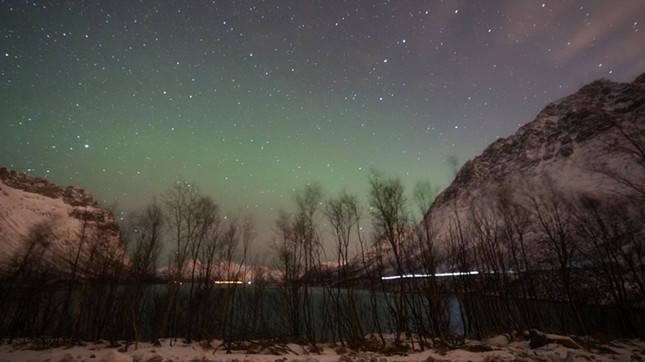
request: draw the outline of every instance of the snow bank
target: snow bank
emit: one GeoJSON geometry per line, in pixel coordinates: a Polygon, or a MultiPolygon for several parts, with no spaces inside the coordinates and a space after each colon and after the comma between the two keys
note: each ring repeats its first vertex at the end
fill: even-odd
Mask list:
{"type": "Polygon", "coordinates": [[[171,347],[170,340],[161,340],[160,346],[141,342],[137,350],[132,343],[126,348],[125,343],[113,348],[104,342],[90,343],[79,346],[66,346],[39,350],[40,341],[18,340],[5,344],[0,344],[0,362],[23,361],[75,362],[80,361],[127,362],[206,361],[233,362],[329,362],[337,361],[346,362],[398,362],[467,361],[530,361],[534,360],[547,361],[616,361],[645,361],[645,341],[635,340],[625,340],[606,342],[599,342],[590,338],[570,337],[542,333],[550,342],[538,348],[531,348],[529,340],[517,336],[506,335],[494,336],[484,341],[468,341],[457,349],[436,348],[399,355],[385,355],[373,352],[347,350],[336,345],[320,344],[318,353],[311,353],[309,347],[295,344],[280,345],[259,353],[250,353],[244,350],[233,350],[227,353],[220,341],[185,343],[179,340],[174,340],[171,347]],[[582,346],[573,340],[584,340],[589,341],[582,346]],[[275,354],[268,351],[283,351],[283,354],[275,354]],[[567,340],[564,344],[558,342],[567,340]]]}

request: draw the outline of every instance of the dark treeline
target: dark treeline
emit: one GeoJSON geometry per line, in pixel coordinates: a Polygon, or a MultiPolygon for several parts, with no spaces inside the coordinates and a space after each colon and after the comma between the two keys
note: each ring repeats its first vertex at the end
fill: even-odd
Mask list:
{"type": "MultiPolygon", "coordinates": [[[[3,278],[0,294],[0,336],[7,337],[47,336],[79,340],[137,341],[171,337],[199,340],[221,339],[228,350],[237,342],[252,339],[278,339],[306,343],[315,348],[319,341],[332,341],[353,347],[375,342],[385,343],[386,335],[393,335],[397,346],[412,342],[416,349],[435,343],[458,344],[466,337],[483,338],[492,334],[536,328],[558,333],[586,335],[600,332],[623,336],[645,336],[645,251],[643,225],[645,214],[645,186],[623,174],[603,171],[604,176],[632,192],[610,198],[560,191],[548,180],[536,189],[520,191],[502,185],[467,207],[455,205],[445,219],[434,221],[428,211],[438,191],[427,183],[418,183],[408,198],[400,180],[371,172],[367,207],[361,205],[357,196],[344,192],[327,199],[318,185],[308,185],[295,194],[293,211],[279,213],[272,242],[275,257],[272,265],[280,274],[251,262],[250,247],[256,237],[252,220],[247,217],[225,217],[211,197],[204,196],[194,184],[178,181],[159,199],[122,225],[121,248],[81,227],[72,253],[60,258],[57,269],[44,256],[52,245],[52,224],[34,226],[3,278]],[[168,260],[160,260],[162,245],[172,245],[168,260]],[[252,285],[218,284],[214,281],[251,281],[252,285]],[[322,242],[324,233],[332,238],[332,244],[322,242]],[[334,255],[334,263],[320,262],[334,255]]],[[[645,167],[645,136],[623,129],[623,136],[628,138],[626,154],[645,167]]]]}

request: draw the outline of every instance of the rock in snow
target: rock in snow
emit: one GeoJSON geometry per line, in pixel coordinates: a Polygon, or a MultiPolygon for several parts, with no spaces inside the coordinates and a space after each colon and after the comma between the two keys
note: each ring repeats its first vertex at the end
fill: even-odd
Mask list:
{"type": "Polygon", "coordinates": [[[498,335],[487,339],[484,343],[492,346],[501,347],[507,346],[510,343],[511,339],[508,335],[502,334],[503,335],[498,335]]]}
{"type": "Polygon", "coordinates": [[[115,350],[110,350],[101,360],[101,362],[132,362],[133,358],[130,356],[120,353],[115,350]]]}

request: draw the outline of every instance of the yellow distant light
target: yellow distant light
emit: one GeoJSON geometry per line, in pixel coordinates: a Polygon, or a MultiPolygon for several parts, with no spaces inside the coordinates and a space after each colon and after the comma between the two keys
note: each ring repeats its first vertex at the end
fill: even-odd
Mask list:
{"type": "Polygon", "coordinates": [[[241,281],[214,281],[216,285],[217,284],[243,284],[243,282],[241,281]]]}

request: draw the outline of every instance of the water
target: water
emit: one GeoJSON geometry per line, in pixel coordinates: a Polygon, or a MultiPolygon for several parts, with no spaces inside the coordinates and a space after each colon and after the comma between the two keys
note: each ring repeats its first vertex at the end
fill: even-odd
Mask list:
{"type": "Polygon", "coordinates": [[[644,336],[645,316],[642,310],[621,310],[615,307],[581,306],[580,312],[584,321],[584,330],[579,329],[568,304],[542,301],[510,300],[487,296],[465,298],[454,295],[442,297],[440,305],[441,326],[432,325],[434,313],[427,298],[420,294],[409,293],[406,305],[407,318],[402,328],[396,314],[399,295],[395,293],[377,292],[361,289],[352,290],[357,314],[347,313],[352,310],[346,305],[337,306],[332,296],[337,295],[340,301],[346,301],[349,291],[317,287],[309,288],[310,303],[307,308],[302,293],[291,299],[289,289],[278,285],[262,287],[254,285],[214,286],[204,289],[194,288],[191,298],[189,283],[185,283],[177,289],[177,298],[169,298],[170,287],[165,284],[144,285],[137,309],[133,303],[135,287],[126,285],[95,285],[74,290],[69,294],[65,288],[34,286],[9,286],[0,290],[0,336],[7,337],[29,336],[50,336],[91,340],[100,339],[133,339],[134,333],[132,317],[136,317],[136,329],[140,340],[149,340],[166,336],[191,337],[195,339],[224,338],[231,340],[305,338],[308,323],[317,341],[326,341],[350,338],[354,330],[358,329],[363,335],[380,333],[388,334],[403,330],[432,333],[438,329],[445,333],[482,337],[491,334],[534,328],[556,333],[590,334],[597,332],[619,336],[644,336]],[[304,316],[305,309],[311,312],[309,324],[304,316]]]}
{"type": "MultiPolygon", "coordinates": [[[[288,302],[288,290],[280,286],[272,286],[261,288],[253,286],[242,285],[240,286],[216,286],[205,296],[201,296],[199,318],[209,319],[212,323],[205,323],[215,329],[231,322],[233,334],[241,338],[277,338],[291,336],[294,325],[289,314],[292,310],[288,302]]],[[[388,334],[396,332],[395,321],[390,308],[396,304],[397,294],[377,292],[373,295],[366,289],[357,289],[352,291],[361,329],[364,334],[381,333],[388,334]],[[371,308],[375,303],[375,311],[371,308]]],[[[311,287],[309,291],[312,315],[312,323],[317,339],[330,340],[337,338],[339,312],[345,314],[349,309],[347,305],[342,305],[339,310],[332,295],[338,295],[341,304],[347,303],[348,290],[327,289],[320,287],[311,287]]],[[[190,284],[183,284],[179,289],[176,320],[174,327],[177,333],[188,329],[187,323],[194,323],[195,316],[191,319],[188,304],[190,284]]],[[[451,296],[445,298],[444,322],[450,331],[457,334],[463,333],[464,329],[457,297],[451,296]]],[[[146,288],[145,298],[148,302],[147,314],[159,309],[154,303],[164,303],[168,296],[166,285],[154,285],[146,288]]],[[[425,299],[419,294],[410,295],[410,303],[424,312],[420,318],[426,326],[430,323],[430,307],[425,299]]],[[[301,288],[298,302],[300,318],[299,329],[303,338],[306,327],[304,315],[304,302],[301,288]]],[[[154,328],[143,330],[146,335],[155,335],[154,328]]],[[[199,295],[192,298],[199,299],[199,295]]]]}

